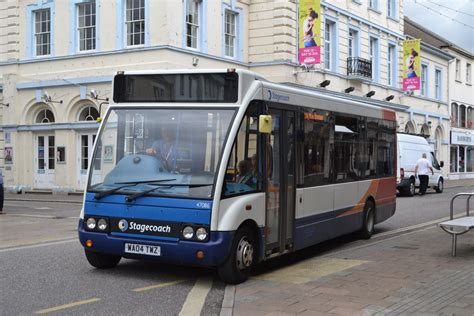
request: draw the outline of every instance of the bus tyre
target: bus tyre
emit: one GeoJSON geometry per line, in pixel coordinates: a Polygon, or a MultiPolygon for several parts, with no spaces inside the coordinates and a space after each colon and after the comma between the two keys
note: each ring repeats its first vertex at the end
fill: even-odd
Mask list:
{"type": "Polygon", "coordinates": [[[407,188],[406,195],[410,197],[411,197],[415,195],[415,180],[413,179],[411,179],[409,185],[408,190],[407,188]]]}
{"type": "Polygon", "coordinates": [[[444,180],[440,178],[438,181],[436,188],[435,186],[435,191],[438,193],[442,193],[443,191],[444,186],[443,181],[444,180]]]}
{"type": "Polygon", "coordinates": [[[370,200],[368,200],[365,205],[364,209],[363,220],[363,225],[361,231],[361,237],[364,239],[370,239],[372,235],[374,230],[375,220],[375,207],[374,203],[370,200]]]}
{"type": "Polygon", "coordinates": [[[257,251],[255,235],[249,227],[244,226],[238,230],[233,240],[230,254],[227,260],[222,265],[218,267],[218,274],[223,282],[231,284],[238,284],[246,281],[251,271],[252,267],[256,261],[257,251]]]}
{"type": "Polygon", "coordinates": [[[86,250],[85,251],[86,257],[89,263],[93,266],[97,268],[102,269],[112,268],[116,266],[122,258],[119,256],[112,255],[106,254],[93,252],[86,250]]]}

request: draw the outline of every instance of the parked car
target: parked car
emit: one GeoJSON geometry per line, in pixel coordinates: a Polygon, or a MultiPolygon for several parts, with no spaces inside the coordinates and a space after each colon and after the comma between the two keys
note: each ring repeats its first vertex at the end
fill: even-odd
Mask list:
{"type": "Polygon", "coordinates": [[[443,161],[438,162],[430,146],[424,137],[420,136],[399,133],[397,136],[397,152],[398,156],[397,163],[397,189],[401,195],[413,196],[415,193],[415,188],[419,186],[419,179],[415,175],[415,169],[417,160],[421,158],[423,153],[426,153],[428,159],[432,164],[434,175],[430,174],[429,179],[428,188],[433,188],[438,193],[443,192],[443,186],[444,180],[441,169],[444,165],[443,161]]]}

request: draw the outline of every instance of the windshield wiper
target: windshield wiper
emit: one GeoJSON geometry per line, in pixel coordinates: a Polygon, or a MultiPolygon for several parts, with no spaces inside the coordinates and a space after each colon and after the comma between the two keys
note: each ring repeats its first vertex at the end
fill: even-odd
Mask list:
{"type": "Polygon", "coordinates": [[[144,181],[124,182],[118,182],[114,184],[124,184],[124,185],[105,191],[101,192],[97,192],[94,196],[95,199],[98,200],[105,196],[112,194],[126,187],[135,186],[139,184],[148,183],[148,184],[157,183],[177,180],[175,179],[163,179],[159,180],[152,180],[144,181]]]}
{"type": "Polygon", "coordinates": [[[147,194],[159,189],[177,187],[181,187],[186,186],[190,188],[201,187],[213,185],[212,183],[210,184],[178,184],[160,185],[157,187],[147,190],[131,195],[127,196],[125,200],[127,201],[125,202],[132,202],[139,197],[147,195],[147,194]]]}

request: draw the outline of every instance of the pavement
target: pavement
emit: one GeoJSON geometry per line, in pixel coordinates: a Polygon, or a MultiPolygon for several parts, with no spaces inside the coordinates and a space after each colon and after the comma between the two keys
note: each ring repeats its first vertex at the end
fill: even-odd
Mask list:
{"type": "MultiPolygon", "coordinates": [[[[419,225],[414,229],[373,236],[370,240],[351,240],[338,247],[321,245],[316,246],[290,256],[286,256],[266,263],[253,274],[247,282],[236,286],[227,285],[222,306],[221,315],[315,315],[464,315],[474,316],[474,230],[458,237],[457,256],[451,257],[451,236],[443,231],[434,222],[423,225],[419,225]]],[[[46,194],[17,194],[5,193],[6,200],[38,200],[54,202],[81,203],[83,197],[76,195],[46,194]]],[[[471,185],[474,180],[446,180],[445,188],[461,187],[471,185]]]]}

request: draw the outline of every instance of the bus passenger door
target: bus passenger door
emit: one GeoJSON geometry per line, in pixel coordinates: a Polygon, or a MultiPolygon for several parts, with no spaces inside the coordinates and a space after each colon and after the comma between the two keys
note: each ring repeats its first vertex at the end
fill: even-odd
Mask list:
{"type": "Polygon", "coordinates": [[[295,212],[295,194],[296,190],[295,163],[295,153],[296,149],[295,140],[295,116],[294,112],[274,109],[270,109],[273,124],[272,133],[267,136],[266,157],[266,230],[265,234],[266,240],[266,256],[275,253],[280,253],[293,248],[293,236],[295,212]]]}

